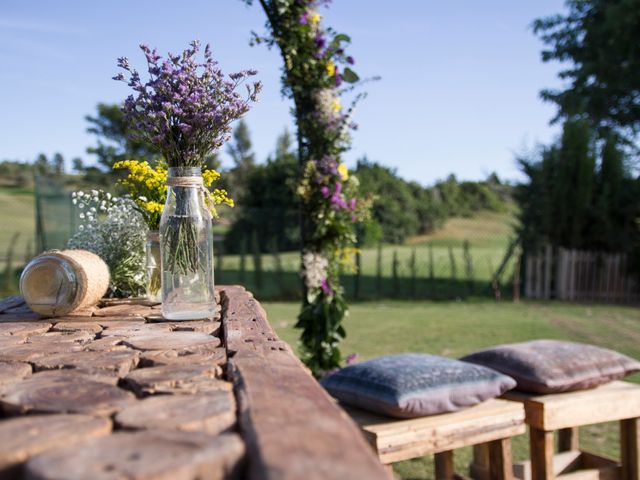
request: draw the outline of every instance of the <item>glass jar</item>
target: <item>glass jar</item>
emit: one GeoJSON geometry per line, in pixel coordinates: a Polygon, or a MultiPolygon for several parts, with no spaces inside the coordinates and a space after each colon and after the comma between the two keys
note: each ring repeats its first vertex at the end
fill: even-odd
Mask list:
{"type": "Polygon", "coordinates": [[[107,291],[109,284],[109,271],[107,266],[101,258],[90,252],[83,250],[65,250],[61,251],[48,251],[34,258],[25,266],[20,279],[20,291],[29,307],[35,312],[48,317],[63,316],[75,310],[89,307],[96,304],[107,291]]]}
{"type": "Polygon", "coordinates": [[[159,231],[155,230],[147,231],[147,238],[145,246],[146,260],[146,296],[148,300],[159,303],[162,301],[161,278],[160,238],[159,231]]]}
{"type": "Polygon", "coordinates": [[[171,167],[168,171],[168,185],[170,185],[172,177],[188,177],[178,182],[186,186],[168,186],[167,196],[160,223],[160,236],[162,283],[162,315],[169,320],[191,320],[213,317],[215,313],[212,217],[205,200],[204,191],[201,181],[201,167],[171,167]],[[200,177],[199,183],[187,180],[190,177],[200,177]]]}

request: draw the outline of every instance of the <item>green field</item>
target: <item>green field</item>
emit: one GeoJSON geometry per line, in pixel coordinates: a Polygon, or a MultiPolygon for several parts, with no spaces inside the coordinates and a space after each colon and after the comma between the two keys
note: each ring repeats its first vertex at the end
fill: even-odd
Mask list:
{"type": "MultiPolygon", "coordinates": [[[[492,301],[432,302],[424,301],[404,302],[398,301],[356,303],[352,306],[350,315],[345,321],[348,337],[343,344],[343,354],[357,353],[360,360],[386,354],[405,352],[423,352],[456,358],[475,350],[497,344],[540,338],[552,338],[586,342],[618,350],[636,358],[640,358],[640,309],[634,307],[568,304],[553,302],[496,303],[492,301]]],[[[604,424],[581,429],[581,443],[589,449],[605,455],[618,456],[617,424],[604,424]]],[[[280,337],[295,347],[297,343],[298,332],[293,327],[299,305],[291,303],[264,303],[271,323],[276,329],[280,337]]],[[[432,461],[427,457],[395,464],[394,470],[403,479],[433,479],[432,461]]],[[[518,462],[528,457],[527,437],[521,436],[514,440],[514,458],[518,462]]],[[[456,466],[459,472],[464,473],[471,458],[471,452],[469,448],[455,452],[456,466]]],[[[640,375],[634,375],[628,379],[640,383],[640,375]]]]}
{"type": "MultiPolygon", "coordinates": [[[[35,236],[35,204],[33,192],[32,190],[15,187],[0,187],[0,223],[3,227],[0,231],[0,259],[6,259],[7,253],[13,237],[18,234],[14,256],[16,265],[24,262],[25,258],[29,253],[33,253],[35,236]]],[[[0,266],[0,271],[4,271],[4,266],[0,266]]]]}
{"type": "MultiPolygon", "coordinates": [[[[514,210],[504,212],[480,211],[472,218],[452,218],[440,229],[433,234],[411,238],[405,245],[384,245],[379,252],[377,247],[361,248],[361,261],[360,276],[358,280],[351,274],[345,274],[343,280],[349,296],[354,297],[355,282],[359,281],[359,299],[397,298],[434,298],[447,299],[490,294],[489,285],[494,273],[501,263],[513,236],[514,210]],[[466,261],[463,245],[466,240],[470,244],[466,261]],[[396,266],[397,280],[393,277],[394,255],[397,260],[396,266]],[[410,268],[415,252],[415,269],[410,268]],[[380,277],[376,274],[380,264],[380,277]]],[[[241,258],[237,255],[217,255],[216,277],[225,283],[241,283],[264,298],[278,298],[279,291],[296,292],[299,285],[299,255],[296,251],[278,254],[282,266],[279,274],[276,268],[276,257],[264,253],[261,258],[264,281],[259,286],[255,279],[253,257],[248,253],[245,258],[244,276],[241,267],[241,258]]],[[[511,278],[513,259],[510,260],[501,279],[503,285],[511,278]]]]}

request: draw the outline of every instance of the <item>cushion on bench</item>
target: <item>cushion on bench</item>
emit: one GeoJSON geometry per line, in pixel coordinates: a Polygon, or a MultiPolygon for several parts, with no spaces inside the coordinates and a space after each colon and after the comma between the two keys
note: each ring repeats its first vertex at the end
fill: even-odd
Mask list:
{"type": "Polygon", "coordinates": [[[520,343],[501,345],[474,353],[464,357],[460,360],[492,368],[512,377],[517,381],[519,390],[537,393],[557,393],[592,388],[622,378],[628,374],[640,371],[640,362],[612,350],[586,344],[554,340],[536,340],[520,343]]]}
{"type": "Polygon", "coordinates": [[[346,367],[322,380],[321,383],[331,395],[344,403],[382,414],[402,418],[410,418],[449,412],[474,405],[488,399],[496,397],[513,388],[516,384],[514,380],[491,369],[442,357],[416,353],[405,353],[396,355],[384,356],[346,367]]]}

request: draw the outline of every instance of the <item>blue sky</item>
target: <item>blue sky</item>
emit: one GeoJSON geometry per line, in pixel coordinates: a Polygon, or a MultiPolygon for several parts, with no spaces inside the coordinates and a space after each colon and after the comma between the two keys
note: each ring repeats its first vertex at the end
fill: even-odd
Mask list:
{"type": "MultiPolygon", "coordinates": [[[[541,43],[529,29],[534,18],[564,11],[562,0],[511,1],[436,0],[334,0],[330,9],[322,11],[328,25],[353,37],[351,51],[361,77],[380,75],[382,80],[365,86],[369,94],[354,116],[359,128],[354,134],[353,149],[345,157],[350,166],[362,156],[396,168],[403,177],[427,184],[453,173],[464,179],[479,179],[494,171],[509,179],[519,178],[513,153],[554,139],[559,128],[548,125],[556,110],[538,98],[540,88],[558,86],[558,66],[540,62],[541,43]]],[[[136,46],[142,42],[158,47],[160,52],[179,52],[194,37],[212,45],[214,54],[226,71],[256,67],[265,86],[260,103],[246,116],[258,159],[264,159],[274,148],[276,136],[291,123],[289,101],[280,96],[280,58],[277,51],[248,45],[251,30],[263,31],[264,17],[258,6],[248,7],[239,0],[198,0],[178,2],[165,0],[111,0],[107,2],[27,0],[1,0],[0,13],[0,158],[31,160],[40,152],[48,154],[59,151],[69,158],[80,156],[90,161],[84,150],[94,141],[86,131],[85,115],[93,113],[98,102],[119,102],[128,94],[126,85],[110,79],[117,72],[116,57],[125,55],[142,70],[144,59],[136,46]]]]}

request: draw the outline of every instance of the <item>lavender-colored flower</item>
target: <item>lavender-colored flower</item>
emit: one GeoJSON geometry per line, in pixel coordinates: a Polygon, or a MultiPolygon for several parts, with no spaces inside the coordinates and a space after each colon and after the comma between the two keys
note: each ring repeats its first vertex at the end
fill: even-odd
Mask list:
{"type": "Polygon", "coordinates": [[[325,49],[326,45],[326,40],[324,36],[320,33],[317,33],[315,37],[315,42],[318,49],[321,50],[325,49]]]}
{"type": "Polygon", "coordinates": [[[330,189],[325,185],[323,186],[322,186],[320,190],[323,197],[328,198],[330,195],[330,189]]]}
{"type": "Polygon", "coordinates": [[[144,84],[137,71],[131,67],[127,58],[121,56],[117,63],[129,76],[120,73],[113,78],[126,83],[137,93],[126,98],[123,109],[126,119],[135,129],[134,138],[146,141],[157,147],[167,159],[169,166],[198,166],[203,158],[220,147],[228,138],[231,132],[230,123],[244,115],[248,111],[250,103],[256,101],[262,86],[259,81],[246,85],[246,97],[241,96],[236,90],[238,86],[256,74],[256,70],[244,70],[227,76],[219,69],[208,44],[204,50],[204,61],[200,62],[196,58],[200,50],[200,43],[194,40],[181,55],[168,54],[165,60],[153,49],[144,44],[140,45],[148,64],[149,79],[144,84]]]}
{"type": "Polygon", "coordinates": [[[320,287],[325,295],[329,296],[333,295],[333,291],[329,285],[328,280],[327,278],[324,278],[321,283],[320,287]]]}
{"type": "Polygon", "coordinates": [[[347,63],[351,65],[354,65],[355,63],[355,61],[353,57],[352,56],[348,56],[346,59],[347,63]]]}
{"type": "Polygon", "coordinates": [[[350,365],[356,363],[358,359],[359,355],[356,353],[351,353],[345,358],[346,365],[350,365]]]}
{"type": "Polygon", "coordinates": [[[304,25],[308,24],[308,12],[306,12],[300,16],[299,19],[299,23],[300,25],[304,25]]]}

